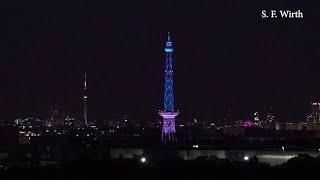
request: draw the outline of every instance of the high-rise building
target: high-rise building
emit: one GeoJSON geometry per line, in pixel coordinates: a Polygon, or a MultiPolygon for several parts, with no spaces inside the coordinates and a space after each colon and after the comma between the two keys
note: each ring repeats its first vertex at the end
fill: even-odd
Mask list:
{"type": "Polygon", "coordinates": [[[229,107],[228,106],[227,111],[223,119],[223,121],[221,125],[223,127],[229,127],[233,125],[234,124],[233,113],[231,107],[229,107]]]}
{"type": "Polygon", "coordinates": [[[64,114],[63,114],[58,106],[53,106],[50,108],[49,117],[45,122],[45,126],[51,128],[59,128],[63,126],[64,124],[64,114]]]}
{"type": "Polygon", "coordinates": [[[264,128],[268,128],[275,129],[276,124],[275,115],[274,115],[272,107],[270,107],[266,115],[266,118],[263,124],[264,124],[264,128]]]}
{"type": "Polygon", "coordinates": [[[310,123],[320,123],[320,102],[311,102],[311,115],[310,120],[309,118],[310,123]]]}
{"type": "Polygon", "coordinates": [[[261,127],[262,126],[260,118],[259,112],[255,112],[253,115],[254,122],[254,126],[257,127],[261,127]]]}
{"type": "Polygon", "coordinates": [[[166,45],[164,49],[166,54],[165,78],[164,106],[164,110],[159,112],[159,115],[162,116],[163,120],[162,135],[162,142],[165,143],[172,143],[176,141],[175,132],[176,132],[175,125],[175,118],[179,113],[174,110],[174,103],[173,82],[173,66],[172,61],[173,61],[172,57],[174,48],[171,39],[170,33],[168,31],[168,35],[166,45]]]}

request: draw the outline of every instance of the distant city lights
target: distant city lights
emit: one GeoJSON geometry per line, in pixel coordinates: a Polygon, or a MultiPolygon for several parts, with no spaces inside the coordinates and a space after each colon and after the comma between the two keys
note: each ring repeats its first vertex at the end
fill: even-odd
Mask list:
{"type": "Polygon", "coordinates": [[[240,126],[246,127],[250,127],[253,126],[254,122],[251,120],[242,120],[240,124],[240,126]]]}

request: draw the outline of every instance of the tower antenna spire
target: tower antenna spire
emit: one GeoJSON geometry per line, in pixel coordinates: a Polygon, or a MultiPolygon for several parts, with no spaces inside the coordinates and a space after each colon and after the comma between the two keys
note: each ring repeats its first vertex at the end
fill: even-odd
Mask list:
{"type": "Polygon", "coordinates": [[[88,124],[87,109],[87,97],[88,99],[87,92],[87,75],[85,71],[84,78],[84,90],[83,94],[84,92],[83,97],[83,107],[84,109],[83,108],[84,123],[86,127],[88,124]]]}
{"type": "Polygon", "coordinates": [[[87,75],[85,71],[84,78],[84,89],[87,89],[87,75]]]}
{"type": "Polygon", "coordinates": [[[169,42],[171,42],[171,39],[170,32],[166,33],[168,34],[167,37],[168,35],[167,40],[169,42]]]}

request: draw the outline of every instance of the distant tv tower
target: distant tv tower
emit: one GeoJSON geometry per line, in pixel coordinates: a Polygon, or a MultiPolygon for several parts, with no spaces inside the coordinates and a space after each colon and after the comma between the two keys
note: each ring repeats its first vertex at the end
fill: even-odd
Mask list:
{"type": "Polygon", "coordinates": [[[83,101],[84,105],[83,103],[84,107],[83,105],[84,108],[83,111],[84,109],[83,114],[84,118],[84,122],[86,126],[88,125],[87,110],[87,97],[88,99],[87,92],[87,76],[85,72],[84,79],[84,88],[83,101]]]}
{"type": "Polygon", "coordinates": [[[166,45],[164,49],[166,54],[166,58],[165,79],[165,83],[164,104],[164,111],[160,111],[159,114],[163,118],[162,137],[162,142],[165,143],[171,143],[176,141],[175,132],[176,132],[175,125],[175,117],[180,113],[174,111],[174,104],[173,83],[173,72],[172,57],[174,48],[172,44],[170,33],[168,31],[168,35],[166,45]]]}

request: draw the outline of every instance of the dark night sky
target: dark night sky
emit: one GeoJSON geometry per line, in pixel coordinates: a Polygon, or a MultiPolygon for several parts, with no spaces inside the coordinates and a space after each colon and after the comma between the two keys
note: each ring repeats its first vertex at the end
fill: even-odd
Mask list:
{"type": "Polygon", "coordinates": [[[158,116],[157,111],[162,107],[164,71],[164,53],[163,49],[167,31],[172,32],[175,48],[174,58],[176,107],[181,111],[180,119],[185,120],[195,117],[202,119],[214,120],[223,117],[227,107],[231,106],[237,118],[246,118],[255,111],[266,111],[271,105],[277,116],[284,120],[301,120],[308,110],[308,102],[312,99],[320,99],[320,24],[319,3],[302,1],[261,1],[254,3],[247,1],[198,1],[194,3],[183,1],[114,1],[73,1],[48,2],[42,1],[32,3],[28,1],[0,3],[1,27],[1,64],[0,68],[1,82],[0,96],[1,118],[7,120],[33,115],[39,117],[47,117],[50,105],[58,105],[65,111],[77,116],[82,113],[81,94],[83,73],[87,71],[89,90],[89,118],[100,120],[108,118],[111,114],[128,113],[131,117],[146,120],[151,120],[158,116]],[[262,9],[301,9],[304,13],[304,19],[288,20],[264,20],[259,17],[262,9]]]}

